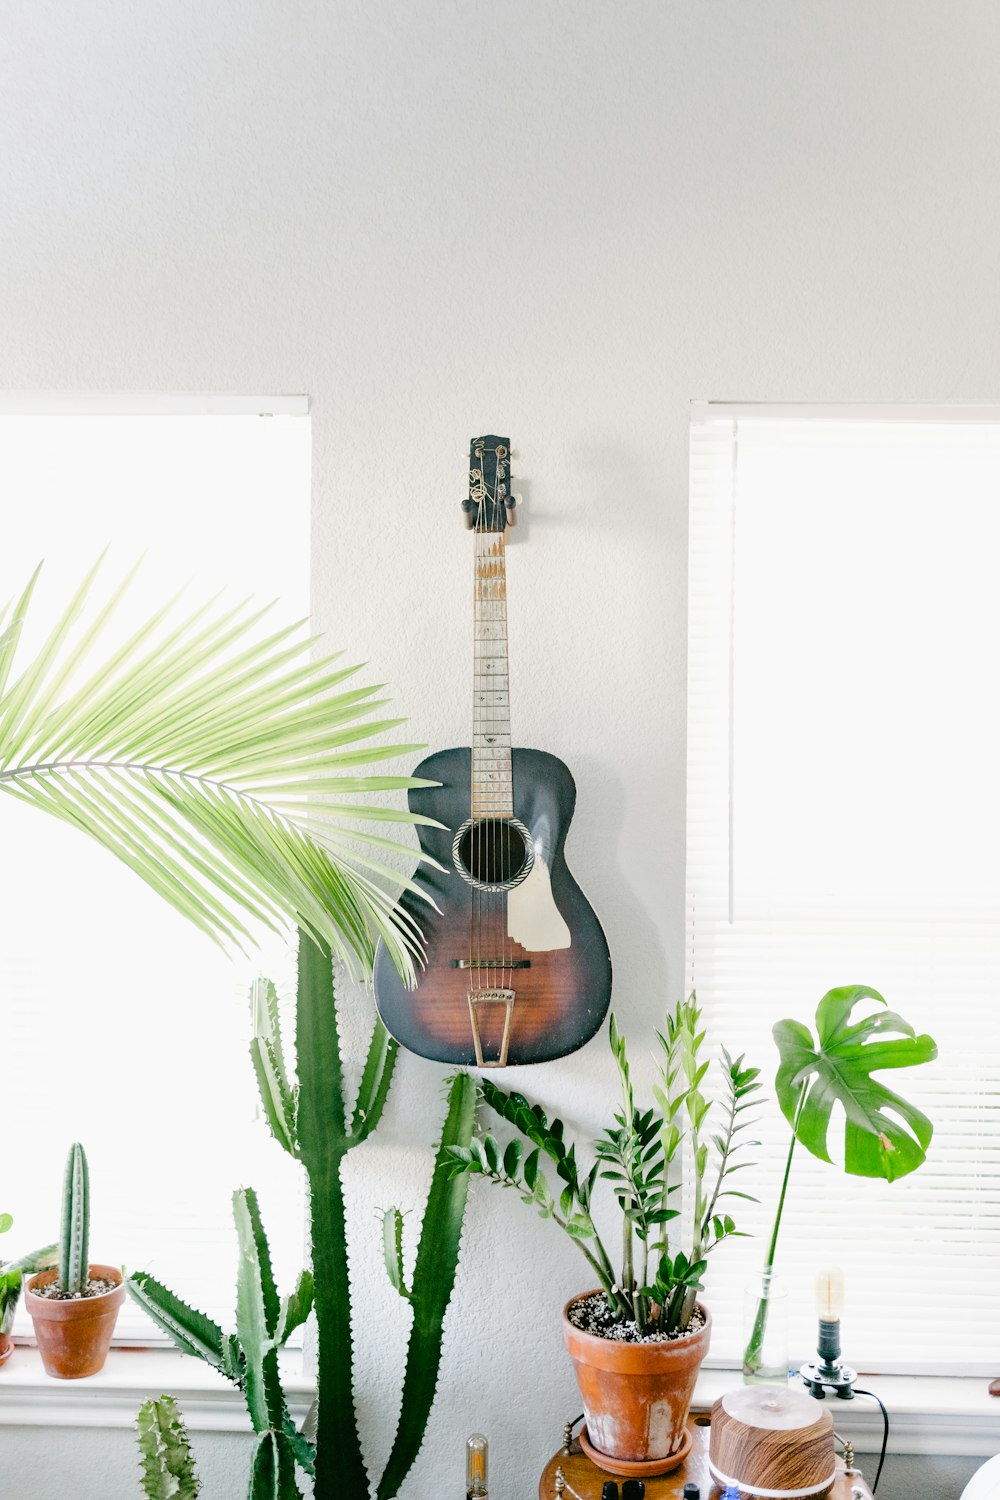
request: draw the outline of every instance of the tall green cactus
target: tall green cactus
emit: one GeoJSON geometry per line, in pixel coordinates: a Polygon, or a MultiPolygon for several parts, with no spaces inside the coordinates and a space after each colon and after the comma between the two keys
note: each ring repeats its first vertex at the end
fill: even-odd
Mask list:
{"type": "MultiPolygon", "coordinates": [[[[318,1410],[316,1432],[316,1496],[364,1497],[372,1493],[355,1416],[350,1286],[346,1254],[346,1220],[341,1168],[344,1158],[377,1128],[387,1100],[398,1049],[379,1019],[375,1021],[354,1106],[348,1119],[330,952],[303,935],[300,939],[296,1007],[297,1084],[291,1083],[286,1068],[274,986],[260,980],[251,997],[255,1024],[251,1053],[268,1123],[277,1142],[304,1165],[309,1181],[318,1346],[318,1410]]],[[[470,1143],[477,1097],[472,1079],[460,1073],[449,1084],[447,1110],[419,1238],[412,1288],[406,1293],[402,1278],[401,1219],[392,1218],[392,1240],[398,1247],[398,1276],[390,1277],[414,1308],[399,1423],[390,1456],[376,1490],[378,1500],[394,1500],[419,1451],[436,1392],[441,1357],[444,1319],[456,1277],[467,1188],[449,1173],[450,1148],[470,1143]]]]}
{"type": "Polygon", "coordinates": [[[89,1268],[89,1229],[90,1225],[89,1174],[86,1156],[81,1143],[74,1143],[70,1149],[65,1170],[61,1226],[59,1244],[57,1284],[61,1292],[75,1296],[81,1296],[88,1280],[89,1268]]]}
{"type": "Polygon", "coordinates": [[[163,1395],[157,1399],[150,1398],[143,1402],[137,1417],[138,1440],[140,1449],[143,1491],[148,1500],[196,1500],[201,1490],[187,1433],[175,1400],[170,1395],[163,1395]]]}
{"type": "MultiPolygon", "coordinates": [[[[377,1128],[387,1101],[398,1049],[380,1021],[375,1021],[353,1109],[346,1101],[330,951],[300,935],[296,1007],[297,1082],[292,1082],[286,1065],[276,993],[270,981],[257,981],[251,995],[254,1024],[251,1054],[267,1122],[281,1147],[304,1166],[309,1182],[313,1264],[290,1297],[278,1299],[256,1197],[248,1188],[233,1195],[240,1246],[236,1333],[230,1335],[145,1273],[134,1273],[128,1280],[129,1292],[182,1351],[207,1361],[242,1389],[257,1438],[248,1500],[296,1500],[296,1465],[314,1475],[316,1500],[363,1500],[374,1493],[362,1452],[354,1399],[351,1292],[346,1253],[346,1219],[341,1167],[345,1157],[377,1128]],[[314,1446],[293,1428],[280,1382],[277,1351],[315,1307],[318,1335],[318,1405],[314,1446]]],[[[468,1177],[451,1175],[452,1148],[469,1147],[474,1123],[476,1089],[470,1076],[458,1073],[449,1083],[445,1118],[418,1241],[412,1285],[407,1290],[403,1275],[402,1216],[397,1208],[386,1212],[386,1260],[392,1282],[413,1308],[398,1427],[385,1469],[374,1490],[377,1500],[394,1500],[420,1450],[435,1396],[441,1360],[444,1320],[457,1273],[468,1177]]]]}
{"type": "Polygon", "coordinates": [[[237,1287],[237,1325],[235,1334],[226,1335],[211,1318],[187,1304],[145,1272],[133,1273],[128,1279],[129,1292],[181,1351],[203,1359],[232,1381],[243,1393],[254,1432],[258,1434],[251,1479],[250,1500],[294,1500],[302,1495],[295,1478],[296,1464],[313,1473],[313,1447],[294,1427],[280,1381],[278,1351],[309,1315],[313,1298],[312,1274],[304,1270],[292,1295],[280,1299],[274,1281],[269,1249],[254,1191],[238,1189],[233,1196],[233,1209],[239,1243],[237,1287]]]}

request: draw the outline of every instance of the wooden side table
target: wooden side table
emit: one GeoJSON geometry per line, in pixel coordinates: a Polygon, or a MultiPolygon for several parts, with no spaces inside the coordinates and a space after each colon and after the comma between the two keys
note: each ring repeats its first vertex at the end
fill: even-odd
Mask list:
{"type": "MultiPolygon", "coordinates": [[[[707,1414],[692,1417],[689,1422],[693,1438],[692,1449],[685,1463],[671,1474],[645,1481],[645,1500],[682,1500],[684,1484],[692,1481],[700,1485],[702,1500],[717,1500],[721,1493],[710,1477],[708,1466],[709,1418],[707,1414]]],[[[561,1448],[547,1464],[539,1483],[539,1500],[556,1500],[556,1470],[561,1468],[566,1481],[565,1500],[601,1500],[602,1483],[615,1477],[597,1468],[581,1450],[578,1441],[574,1440],[568,1454],[561,1448]]],[[[842,1460],[838,1459],[837,1476],[828,1500],[851,1500],[855,1487],[866,1500],[872,1500],[871,1491],[859,1473],[849,1475],[844,1472],[842,1460]]]]}

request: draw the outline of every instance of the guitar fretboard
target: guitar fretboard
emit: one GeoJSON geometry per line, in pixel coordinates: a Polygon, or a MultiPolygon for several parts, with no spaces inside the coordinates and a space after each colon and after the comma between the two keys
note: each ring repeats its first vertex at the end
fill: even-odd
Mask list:
{"type": "Polygon", "coordinates": [[[473,818],[513,818],[506,597],[505,542],[504,532],[476,532],[474,604],[474,677],[471,810],[473,818]]]}

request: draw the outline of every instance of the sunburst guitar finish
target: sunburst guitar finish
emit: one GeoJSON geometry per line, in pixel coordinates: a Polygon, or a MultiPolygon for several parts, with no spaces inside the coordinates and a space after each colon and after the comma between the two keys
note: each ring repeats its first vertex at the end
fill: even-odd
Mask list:
{"type": "Polygon", "coordinates": [[[404,986],[382,944],[375,962],[375,1002],[388,1031],[411,1052],[449,1064],[492,1067],[543,1062],[574,1052],[595,1033],[607,1013],[611,991],[611,958],[600,923],[566,865],[564,847],[575,803],[575,785],[566,764],[546,752],[511,747],[507,640],[505,532],[515,513],[509,491],[509,440],[490,436],[474,440],[470,460],[470,497],[463,507],[475,533],[473,735],[471,747],[443,750],[423,760],[414,773],[441,785],[409,792],[411,811],[439,821],[444,827],[417,826],[421,848],[440,868],[425,863],[418,878],[433,906],[407,892],[401,903],[424,933],[425,962],[413,991],[404,986]]]}
{"type": "MultiPolygon", "coordinates": [[[[599,921],[566,864],[564,846],[575,802],[575,784],[566,765],[555,756],[534,749],[513,749],[513,814],[530,839],[531,867],[521,881],[505,890],[481,891],[456,867],[455,836],[470,819],[471,756],[469,747],[441,751],[425,759],[413,774],[440,782],[440,788],[413,790],[409,798],[412,811],[439,819],[446,828],[419,828],[421,847],[445,868],[443,873],[427,866],[419,879],[440,909],[435,911],[408,894],[403,902],[425,932],[426,962],[415,990],[405,989],[385,949],[380,946],[374,970],[377,1009],[389,1031],[409,1050],[442,1062],[476,1066],[536,1063],[566,1055],[583,1045],[600,1028],[611,999],[611,964],[608,946],[599,921]],[[512,1001],[491,991],[512,991],[512,1001]]],[[[498,837],[492,841],[499,875],[504,853],[498,837]]],[[[489,832],[484,830],[482,854],[485,867],[489,832]]]]}

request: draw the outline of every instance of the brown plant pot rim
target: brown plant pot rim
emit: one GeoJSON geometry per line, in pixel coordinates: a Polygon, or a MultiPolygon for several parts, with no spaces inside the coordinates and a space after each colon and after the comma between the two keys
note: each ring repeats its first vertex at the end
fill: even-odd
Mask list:
{"type": "Polygon", "coordinates": [[[704,1344],[706,1354],[711,1333],[712,1321],[708,1308],[700,1302],[695,1305],[704,1320],[701,1327],[676,1339],[635,1342],[609,1339],[580,1328],[569,1320],[569,1310],[591,1296],[604,1294],[600,1287],[573,1296],[565,1305],[562,1314],[564,1337],[571,1354],[578,1350],[575,1356],[592,1365],[622,1373],[647,1371],[651,1364],[668,1365],[680,1358],[687,1359],[695,1345],[704,1344]]]}
{"type": "Polygon", "coordinates": [[[99,1311],[112,1303],[120,1304],[124,1300],[125,1290],[121,1271],[115,1267],[98,1263],[89,1263],[88,1279],[112,1280],[115,1284],[107,1292],[92,1296],[67,1299],[51,1299],[35,1295],[34,1287],[52,1284],[58,1277],[58,1268],[49,1269],[33,1275],[25,1287],[25,1305],[33,1319],[37,1318],[58,1321],[93,1318],[99,1311]]]}

